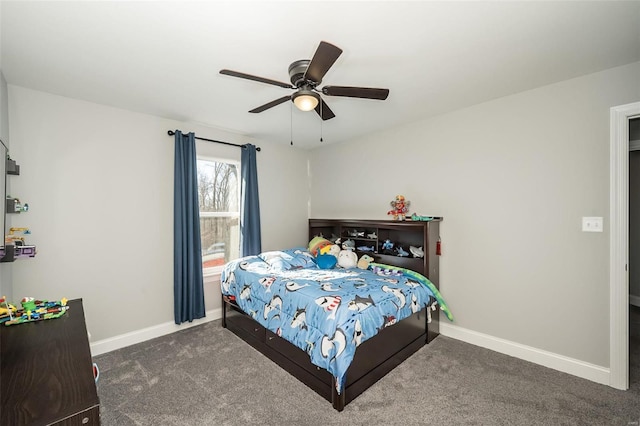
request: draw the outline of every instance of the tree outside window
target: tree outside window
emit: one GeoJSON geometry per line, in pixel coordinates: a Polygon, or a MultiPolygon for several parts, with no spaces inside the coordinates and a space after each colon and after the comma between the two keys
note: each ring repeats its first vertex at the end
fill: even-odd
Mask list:
{"type": "Polygon", "coordinates": [[[206,274],[218,272],[225,263],[239,256],[239,163],[222,160],[200,158],[197,160],[198,188],[203,268],[206,274]]]}

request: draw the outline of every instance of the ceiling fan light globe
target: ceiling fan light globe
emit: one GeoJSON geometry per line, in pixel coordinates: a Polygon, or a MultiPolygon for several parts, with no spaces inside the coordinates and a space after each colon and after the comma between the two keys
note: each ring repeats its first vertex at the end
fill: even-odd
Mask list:
{"type": "Polygon", "coordinates": [[[306,93],[301,91],[297,93],[293,96],[293,101],[297,108],[303,111],[310,111],[316,108],[319,102],[319,97],[316,93],[310,92],[306,93]]]}

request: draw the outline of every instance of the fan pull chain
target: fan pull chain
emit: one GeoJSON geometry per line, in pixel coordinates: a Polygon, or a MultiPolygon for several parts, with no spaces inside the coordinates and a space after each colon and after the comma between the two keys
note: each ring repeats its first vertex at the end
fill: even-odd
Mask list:
{"type": "Polygon", "coordinates": [[[323,103],[321,99],[320,104],[320,117],[321,121],[320,132],[320,141],[322,144],[323,140],[323,120],[324,122],[323,116],[323,112],[322,107],[323,109],[323,103]]]}
{"type": "Polygon", "coordinates": [[[292,123],[293,117],[293,102],[291,102],[290,109],[290,145],[293,146],[293,127],[292,123]]]}

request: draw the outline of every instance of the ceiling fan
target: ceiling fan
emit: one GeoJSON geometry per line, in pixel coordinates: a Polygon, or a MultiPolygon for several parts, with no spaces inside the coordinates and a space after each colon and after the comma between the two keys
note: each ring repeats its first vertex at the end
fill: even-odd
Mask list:
{"type": "Polygon", "coordinates": [[[335,115],[321,97],[319,93],[329,96],[335,96],[359,98],[385,100],[389,93],[389,89],[343,86],[326,86],[318,88],[324,76],[340,55],[343,50],[327,42],[321,41],[311,60],[304,59],[293,62],[288,69],[291,84],[248,74],[226,69],[219,70],[221,74],[247,79],[277,86],[288,89],[297,89],[293,94],[281,97],[249,111],[251,113],[259,113],[290,100],[302,111],[310,111],[314,109],[324,121],[335,117],[335,115]]]}

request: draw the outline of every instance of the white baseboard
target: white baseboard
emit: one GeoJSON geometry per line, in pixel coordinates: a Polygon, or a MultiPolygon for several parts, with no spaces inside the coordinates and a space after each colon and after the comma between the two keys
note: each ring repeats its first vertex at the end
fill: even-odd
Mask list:
{"type": "Polygon", "coordinates": [[[470,330],[453,325],[440,322],[440,331],[442,335],[524,360],[599,383],[606,385],[610,385],[610,369],[554,353],[535,348],[470,330]]]}
{"type": "MultiPolygon", "coordinates": [[[[599,383],[609,385],[610,369],[561,355],[470,330],[453,325],[440,322],[440,331],[442,335],[524,360],[599,383]]],[[[99,341],[90,344],[92,355],[95,356],[185,329],[221,318],[223,309],[218,308],[206,312],[206,317],[192,322],[177,325],[173,322],[168,322],[99,341]]]]}
{"type": "Polygon", "coordinates": [[[117,336],[90,343],[91,352],[93,356],[99,355],[128,346],[146,341],[158,337],[199,325],[218,319],[222,317],[222,307],[207,311],[204,318],[181,324],[176,326],[175,322],[168,322],[161,324],[134,331],[117,336]]]}
{"type": "Polygon", "coordinates": [[[640,307],[640,296],[632,295],[630,293],[629,298],[629,302],[630,304],[635,306],[640,307]]]}

